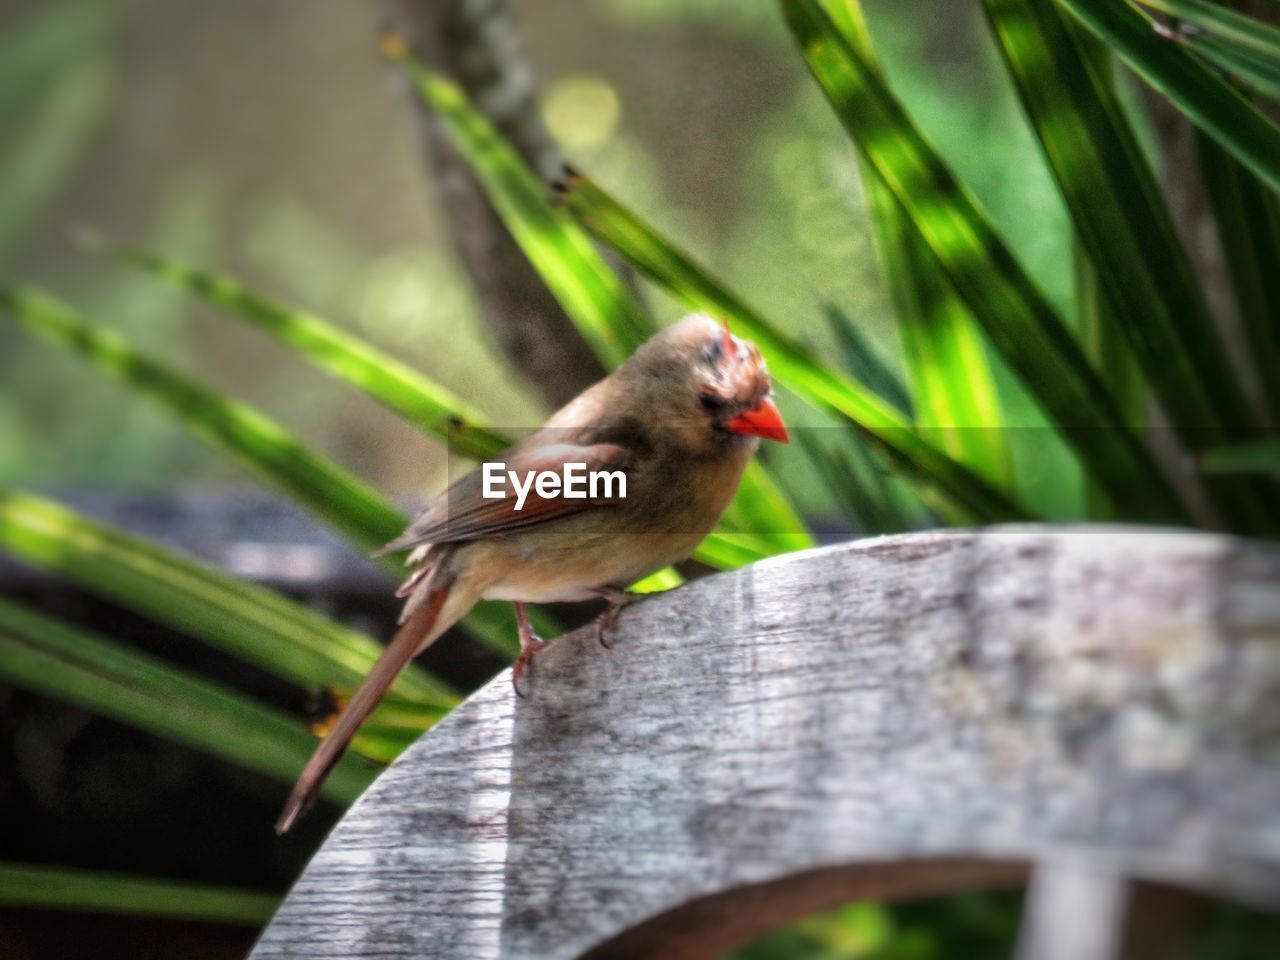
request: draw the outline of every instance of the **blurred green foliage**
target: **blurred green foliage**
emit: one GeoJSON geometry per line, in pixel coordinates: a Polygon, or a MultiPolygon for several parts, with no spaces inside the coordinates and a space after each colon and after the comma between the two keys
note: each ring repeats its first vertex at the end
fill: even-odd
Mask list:
{"type": "Polygon", "coordinates": [[[863,903],[808,917],[758,940],[753,946],[734,952],[735,960],[934,960],[938,958],[964,958],[968,960],[1000,960],[1009,956],[1016,929],[1021,897],[1011,893],[962,895],[887,906],[863,903]]]}
{"type": "MultiPolygon", "coordinates": [[[[653,140],[628,88],[655,81],[642,74],[631,80],[586,68],[557,76],[550,62],[544,100],[549,118],[573,157],[608,186],[621,186],[642,213],[711,255],[708,264],[773,315],[784,316],[821,348],[832,345],[819,308],[832,303],[857,320],[879,353],[896,366],[899,347],[846,137],[798,65],[781,20],[769,4],[596,0],[588,14],[609,29],[678,33],[694,23],[703,33],[709,71],[744,42],[766,63],[760,88],[752,92],[720,170],[734,195],[713,205],[690,195],[689,172],[670,166],[685,150],[653,140]]],[[[480,401],[500,422],[519,427],[536,423],[542,414],[526,390],[504,375],[479,338],[473,297],[441,242],[400,236],[390,244],[370,245],[368,228],[340,229],[324,204],[310,203],[284,176],[245,195],[228,195],[235,177],[188,158],[186,167],[162,169],[140,197],[138,185],[121,183],[144,208],[128,217],[130,242],[199,263],[221,262],[285,298],[349,320],[351,330],[456,385],[483,380],[493,386],[480,401]]],[[[63,226],[88,216],[119,234],[84,166],[71,169],[15,234],[10,254],[0,242],[0,274],[46,277],[98,321],[138,337],[177,366],[210,375],[270,409],[287,409],[299,436],[344,461],[358,463],[385,486],[419,495],[437,484],[445,463],[426,453],[369,454],[368,447],[403,448],[406,433],[375,412],[317,391],[317,379],[240,334],[191,326],[207,313],[161,286],[87,264],[65,251],[63,226]],[[68,206],[64,195],[89,189],[88,202],[68,206]],[[349,423],[365,427],[365,439],[352,438],[349,423]]],[[[1001,223],[1019,232],[1034,273],[1054,280],[1053,261],[1064,249],[1061,206],[1036,150],[1016,115],[1016,104],[973,10],[959,10],[942,25],[921,8],[881,3],[871,13],[887,68],[926,131],[937,139],[1001,223]]],[[[0,405],[0,479],[44,486],[163,486],[176,481],[223,485],[239,482],[239,473],[191,443],[159,414],[96,382],[75,378],[73,361],[44,355],[36,365],[20,361],[33,347],[0,326],[1,365],[18,403],[0,405]]],[[[27,35],[57,34],[43,76],[34,76],[28,89],[54,90],[59,63],[93,61],[112,82],[96,86],[98,135],[127,151],[141,104],[122,52],[125,39],[147,37],[148,3],[54,3],[19,20],[9,44],[16,51],[34,47],[27,35]]],[[[1029,485],[1051,512],[1065,513],[1073,493],[1071,460],[1061,453],[1056,464],[1039,455],[1023,459],[1046,482],[1029,485]]],[[[799,465],[793,494],[809,515],[837,514],[839,506],[817,474],[799,465]]],[[[1013,423],[1041,423],[1011,381],[1001,384],[1013,423]]],[[[676,306],[658,297],[655,312],[664,320],[676,314],[676,306]]],[[[81,133],[77,160],[83,165],[93,144],[81,133]]],[[[553,25],[575,15],[567,8],[545,14],[553,25]]],[[[10,130],[6,99],[0,94],[0,128],[10,130]]],[[[4,189],[0,198],[28,197],[32,191],[4,189]]],[[[34,166],[51,177],[55,163],[34,166]]]]}

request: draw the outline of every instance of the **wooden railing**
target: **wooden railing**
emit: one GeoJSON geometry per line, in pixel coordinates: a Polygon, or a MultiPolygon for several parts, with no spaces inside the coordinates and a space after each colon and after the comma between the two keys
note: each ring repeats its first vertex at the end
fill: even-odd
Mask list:
{"type": "Polygon", "coordinates": [[[1162,883],[1270,907],[1280,904],[1280,549],[1227,537],[1114,528],[1024,528],[901,535],[778,558],[647,599],[624,612],[608,651],[586,630],[563,638],[537,660],[526,701],[513,697],[508,675],[497,678],[406,752],[347,814],[301,877],[251,956],[255,959],[712,957],[804,913],[860,898],[899,898],[1022,882],[1037,870],[1018,952],[1025,958],[1120,956],[1129,883],[1162,883]]]}

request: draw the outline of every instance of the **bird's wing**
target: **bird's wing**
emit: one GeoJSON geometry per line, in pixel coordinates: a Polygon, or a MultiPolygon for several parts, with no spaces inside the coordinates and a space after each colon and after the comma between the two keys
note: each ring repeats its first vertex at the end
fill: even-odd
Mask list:
{"type": "Polygon", "coordinates": [[[543,497],[537,493],[536,484],[530,486],[520,509],[516,509],[518,498],[506,471],[514,471],[524,485],[528,476],[547,470],[562,476],[566,464],[585,464],[585,471],[627,471],[632,458],[627,448],[613,444],[578,445],[549,444],[513,449],[505,461],[492,461],[502,465],[503,484],[495,485],[503,496],[485,498],[483,466],[461,477],[422,511],[401,536],[386,546],[382,552],[389,552],[425,544],[473,540],[515,532],[578,513],[618,504],[618,496],[573,498],[558,495],[543,497]]]}

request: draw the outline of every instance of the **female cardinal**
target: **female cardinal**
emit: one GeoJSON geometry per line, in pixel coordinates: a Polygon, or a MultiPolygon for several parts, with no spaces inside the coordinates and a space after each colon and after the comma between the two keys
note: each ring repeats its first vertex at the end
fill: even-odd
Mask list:
{"type": "Polygon", "coordinates": [[[690,554],[718,521],[734,494],[759,437],[786,442],[786,430],[771,397],[770,379],[758,349],[704,315],[693,315],[652,337],[623,365],[554,414],[543,427],[506,452],[501,475],[532,476],[545,470],[563,474],[565,464],[585,465],[588,471],[622,471],[626,488],[615,487],[611,496],[564,497],[551,487],[529,486],[519,503],[509,485],[486,484],[481,468],[464,475],[432,502],[384,552],[413,548],[407,561],[415,570],[396,594],[407,598],[398,631],[304,769],[275,828],[279,834],[288,830],[362,723],[406,664],[484,598],[514,600],[521,646],[512,674],[517,693],[528,665],[545,644],[531,629],[523,604],[604,598],[609,605],[596,624],[601,641],[629,595],[623,587],[690,554]]]}

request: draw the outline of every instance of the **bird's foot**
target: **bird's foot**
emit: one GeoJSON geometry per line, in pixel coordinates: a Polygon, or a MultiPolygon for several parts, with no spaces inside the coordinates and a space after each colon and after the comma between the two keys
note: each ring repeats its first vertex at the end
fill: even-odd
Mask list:
{"type": "Polygon", "coordinates": [[[526,690],[523,682],[526,674],[532,665],[534,657],[548,646],[549,642],[531,633],[526,637],[522,635],[521,640],[522,647],[521,652],[514,662],[512,670],[512,680],[513,688],[517,696],[523,699],[527,698],[526,690]]]}
{"type": "Polygon", "coordinates": [[[595,621],[595,633],[597,641],[606,649],[612,649],[612,644],[608,637],[622,608],[637,599],[639,595],[615,588],[604,588],[596,592],[607,601],[608,605],[606,609],[595,621]]]}
{"type": "Polygon", "coordinates": [[[515,602],[515,607],[521,651],[512,667],[512,684],[516,695],[523,699],[527,697],[522,685],[523,678],[530,667],[535,656],[548,646],[548,642],[534,632],[523,603],[515,602]]]}

